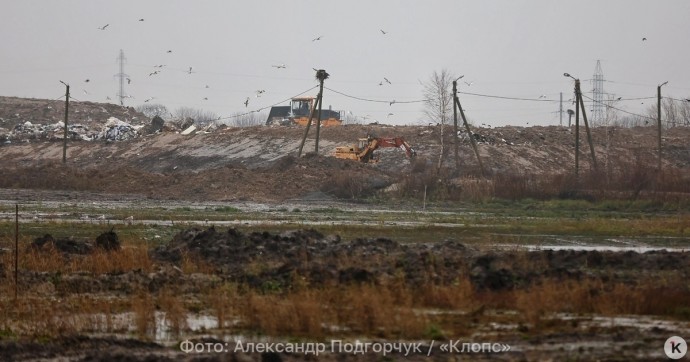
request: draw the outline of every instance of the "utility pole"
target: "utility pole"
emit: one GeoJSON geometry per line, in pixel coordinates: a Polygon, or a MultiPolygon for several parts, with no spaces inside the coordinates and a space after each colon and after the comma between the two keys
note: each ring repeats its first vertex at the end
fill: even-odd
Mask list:
{"type": "MultiPolygon", "coordinates": [[[[458,135],[457,109],[454,101],[453,112],[454,124],[454,138],[453,136],[454,144],[454,155],[456,168],[456,172],[459,168],[459,159],[458,142],[459,144],[458,135]]],[[[461,79],[464,76],[462,76],[457,79],[453,81],[452,86],[453,84],[453,94],[454,100],[457,94],[457,80],[461,79]]]]}
{"type": "Polygon", "coordinates": [[[316,153],[318,154],[319,145],[320,131],[321,122],[322,108],[323,89],[324,85],[324,80],[330,76],[325,70],[321,69],[317,71],[316,76],[320,83],[320,91],[319,89],[320,98],[318,104],[318,116],[316,126],[315,154],[316,153]]]}
{"type": "Polygon", "coordinates": [[[480,168],[480,171],[483,177],[485,176],[483,164],[480,157],[477,146],[465,116],[458,97],[456,93],[454,93],[454,107],[458,108],[461,115],[466,130],[469,137],[480,168]]]}
{"type": "Polygon", "coordinates": [[[598,167],[595,155],[590,129],[588,125],[588,122],[581,93],[579,79],[576,83],[578,94],[580,101],[580,105],[582,112],[586,132],[592,160],[593,168],[598,171],[598,167]]]}
{"type": "Polygon", "coordinates": [[[560,113],[561,119],[559,123],[561,126],[562,128],[563,126],[563,92],[561,92],[561,101],[559,106],[558,113],[560,113]]]}
{"type": "Polygon", "coordinates": [[[657,164],[658,171],[661,171],[662,153],[661,132],[662,134],[661,113],[661,87],[669,82],[667,81],[657,86],[657,114],[658,132],[657,136],[658,144],[658,166],[657,164]]]}
{"type": "Polygon", "coordinates": [[[584,104],[581,91],[580,84],[580,80],[572,76],[568,73],[564,73],[564,76],[572,78],[575,82],[576,110],[575,109],[576,119],[575,142],[575,173],[577,178],[579,171],[579,119],[580,109],[582,112],[584,121],[588,138],[588,141],[592,158],[592,161],[594,169],[597,170],[597,164],[592,140],[585,112],[584,104]]]}
{"type": "Polygon", "coordinates": [[[572,78],[575,82],[575,96],[576,100],[575,109],[575,116],[576,120],[575,129],[575,175],[577,179],[579,176],[579,115],[581,98],[580,95],[580,81],[572,76],[568,73],[564,73],[564,76],[572,78]]]}
{"type": "Polygon", "coordinates": [[[69,91],[70,85],[62,81],[59,81],[66,86],[65,105],[64,127],[63,146],[63,150],[62,163],[65,164],[66,162],[66,154],[68,134],[68,125],[69,103],[70,95],[69,91]]]}
{"type": "Polygon", "coordinates": [[[320,126],[321,110],[321,105],[322,101],[324,80],[330,76],[325,70],[321,69],[317,70],[316,77],[320,83],[320,89],[315,102],[311,111],[311,113],[304,132],[302,141],[300,145],[298,153],[298,157],[301,157],[302,151],[310,128],[311,122],[315,115],[316,111],[318,107],[319,113],[319,119],[317,123],[317,132],[316,139],[315,150],[318,154],[319,130],[320,126]]]}

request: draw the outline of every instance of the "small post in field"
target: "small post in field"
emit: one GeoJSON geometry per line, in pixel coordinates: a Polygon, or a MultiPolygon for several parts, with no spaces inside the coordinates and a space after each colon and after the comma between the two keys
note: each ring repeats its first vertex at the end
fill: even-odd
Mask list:
{"type": "Polygon", "coordinates": [[[18,208],[18,204],[15,204],[15,252],[14,258],[15,266],[14,271],[15,283],[14,296],[15,302],[18,298],[18,243],[19,227],[18,208]]]}

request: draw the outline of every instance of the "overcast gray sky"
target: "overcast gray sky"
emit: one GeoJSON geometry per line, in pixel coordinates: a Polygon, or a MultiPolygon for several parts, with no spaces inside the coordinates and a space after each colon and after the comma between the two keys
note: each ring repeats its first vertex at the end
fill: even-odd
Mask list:
{"type": "MultiPolygon", "coordinates": [[[[323,105],[391,125],[426,123],[421,102],[401,103],[423,99],[421,82],[426,82],[432,73],[444,69],[464,77],[458,85],[461,92],[530,100],[514,100],[459,94],[467,116],[477,124],[550,125],[559,124],[558,99],[560,91],[566,100],[572,97],[573,81],[563,76],[565,71],[582,80],[583,92],[589,92],[597,59],[602,61],[606,92],[624,99],[616,106],[631,113],[642,113],[656,100],[632,98],[656,97],[656,85],[668,81],[663,95],[679,99],[690,98],[690,20],[690,0],[583,0],[577,1],[531,0],[468,1],[450,0],[403,1],[381,0],[314,1],[300,0],[230,1],[130,0],[108,1],[91,0],[2,0],[0,59],[0,95],[55,99],[65,92],[61,80],[69,83],[75,100],[118,103],[117,57],[121,48],[126,56],[125,72],[132,82],[125,85],[125,105],[136,106],[153,97],[150,102],[162,104],[172,111],[180,107],[199,108],[225,117],[278,103],[317,85],[312,68],[324,69],[331,75],[325,86],[348,96],[325,90],[323,105]],[[257,90],[266,90],[257,98],[257,90]],[[286,68],[272,67],[284,63],[286,68]]],[[[305,94],[315,96],[316,88],[305,94]]]]}

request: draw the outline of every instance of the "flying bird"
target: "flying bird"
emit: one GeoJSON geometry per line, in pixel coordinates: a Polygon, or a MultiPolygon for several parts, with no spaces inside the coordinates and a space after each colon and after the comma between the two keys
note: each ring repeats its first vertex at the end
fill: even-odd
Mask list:
{"type": "Polygon", "coordinates": [[[84,83],[85,82],[87,83],[90,82],[90,79],[85,79],[84,83]]]}
{"type": "Polygon", "coordinates": [[[210,88],[209,85],[205,85],[206,90],[207,89],[210,88]]]}
{"type": "Polygon", "coordinates": [[[192,74],[192,69],[194,69],[190,66],[188,70],[188,74],[192,74]]]}
{"type": "Polygon", "coordinates": [[[390,102],[389,101],[389,106],[393,106],[391,105],[396,103],[396,101],[394,100],[390,102]]]}
{"type": "Polygon", "coordinates": [[[150,76],[159,74],[159,72],[157,71],[153,71],[155,72],[152,72],[148,75],[150,76]]]}
{"type": "Polygon", "coordinates": [[[685,100],[685,101],[690,102],[690,98],[686,99],[685,100]]]}
{"type": "Polygon", "coordinates": [[[464,82],[467,86],[471,86],[474,82],[472,81],[470,82],[464,82]]]}
{"type": "Polygon", "coordinates": [[[84,89],[83,88],[83,93],[86,95],[90,94],[84,89]]]}
{"type": "Polygon", "coordinates": [[[247,97],[244,103],[245,107],[248,107],[248,104],[250,99],[251,98],[247,97]]]}
{"type": "Polygon", "coordinates": [[[145,19],[141,18],[137,21],[143,22],[144,20],[145,19]]]}
{"type": "Polygon", "coordinates": [[[127,79],[127,83],[130,84],[131,84],[131,79],[129,78],[125,78],[127,79]]]}
{"type": "Polygon", "coordinates": [[[546,98],[546,95],[543,94],[539,96],[539,99],[546,98]]]}
{"type": "Polygon", "coordinates": [[[262,94],[266,91],[264,90],[257,90],[256,93],[256,97],[260,97],[261,95],[262,94]]]}
{"type": "Polygon", "coordinates": [[[147,99],[143,102],[148,102],[154,99],[154,97],[151,97],[147,99]]]}
{"type": "Polygon", "coordinates": [[[278,69],[282,69],[286,68],[286,65],[281,63],[282,64],[276,65],[272,65],[272,67],[274,67],[278,69]]]}
{"type": "Polygon", "coordinates": [[[384,79],[388,84],[392,84],[385,76],[384,79]]]}
{"type": "Polygon", "coordinates": [[[103,26],[98,28],[98,29],[103,30],[104,30],[110,25],[108,24],[107,24],[103,26]]]}
{"type": "Polygon", "coordinates": [[[622,98],[623,97],[618,97],[617,99],[619,102],[622,98]]]}
{"type": "Polygon", "coordinates": [[[208,98],[206,97],[204,97],[203,100],[208,100],[208,98]]]}
{"type": "Polygon", "coordinates": [[[381,29],[380,30],[383,35],[386,35],[387,33],[387,32],[381,29]]]}
{"type": "Polygon", "coordinates": [[[322,36],[319,36],[313,39],[312,38],[312,42],[321,40],[322,36]]]}
{"type": "Polygon", "coordinates": [[[106,100],[110,100],[112,99],[108,96],[106,96],[106,100]]]}
{"type": "Polygon", "coordinates": [[[382,86],[383,85],[383,81],[382,81],[377,85],[382,86]]]}
{"type": "Polygon", "coordinates": [[[161,65],[154,65],[154,68],[162,68],[166,65],[163,64],[159,64],[161,65]]]}
{"type": "Polygon", "coordinates": [[[647,39],[648,38],[644,37],[643,36],[642,41],[646,41],[647,39]]]}
{"type": "Polygon", "coordinates": [[[172,50],[167,50],[167,53],[172,53],[172,50]]]}

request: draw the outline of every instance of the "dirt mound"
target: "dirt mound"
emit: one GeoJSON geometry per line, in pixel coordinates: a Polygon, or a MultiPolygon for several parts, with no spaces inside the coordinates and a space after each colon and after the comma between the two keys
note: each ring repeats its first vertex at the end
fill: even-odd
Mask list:
{"type": "MultiPolygon", "coordinates": [[[[372,282],[393,277],[396,270],[395,258],[406,258],[419,261],[418,255],[406,246],[385,238],[342,241],[338,235],[326,236],[312,229],[291,231],[278,234],[266,232],[256,232],[245,234],[233,228],[221,233],[213,227],[204,230],[192,228],[179,233],[166,245],[154,249],[151,254],[154,259],[179,263],[185,254],[195,255],[219,268],[223,274],[234,280],[258,287],[291,285],[297,276],[303,277],[309,283],[322,284],[329,283],[372,282]]],[[[409,262],[399,268],[414,278],[419,274],[421,266],[416,262],[409,262]]]]}
{"type": "Polygon", "coordinates": [[[95,243],[87,239],[77,239],[70,237],[57,239],[49,234],[35,238],[30,247],[32,250],[41,251],[55,250],[65,254],[78,254],[83,255],[88,254],[98,249],[108,251],[120,250],[120,242],[116,233],[112,229],[101,234],[95,239],[95,243]]]}
{"type": "Polygon", "coordinates": [[[467,274],[474,287],[480,290],[508,290],[528,287],[544,279],[579,280],[586,278],[603,279],[627,283],[632,283],[647,271],[690,270],[690,253],[651,252],[646,253],[602,251],[538,251],[532,252],[502,251],[480,252],[452,240],[431,244],[401,244],[393,240],[381,238],[342,240],[336,235],[326,236],[313,229],[292,231],[276,234],[265,232],[243,233],[233,228],[223,232],[212,227],[205,230],[194,228],[180,232],[167,244],[151,250],[152,259],[180,264],[184,255],[197,257],[217,267],[219,272],[229,279],[263,289],[288,287],[298,283],[317,285],[340,283],[384,283],[401,278],[412,285],[431,283],[445,284],[452,283],[467,274]],[[612,268],[618,272],[612,274],[612,268]]]}

